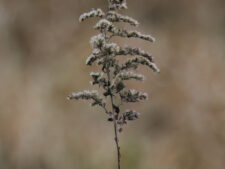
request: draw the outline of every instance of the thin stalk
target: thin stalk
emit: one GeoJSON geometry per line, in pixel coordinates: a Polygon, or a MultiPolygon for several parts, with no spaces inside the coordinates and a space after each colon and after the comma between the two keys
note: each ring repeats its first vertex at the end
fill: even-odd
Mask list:
{"type": "MultiPolygon", "coordinates": [[[[110,86],[108,86],[108,90],[110,93],[110,99],[112,108],[113,122],[114,126],[114,130],[115,138],[114,138],[116,145],[117,151],[117,155],[118,169],[121,169],[120,161],[121,157],[119,142],[117,126],[116,112],[114,110],[114,101],[111,89],[110,90],[110,86]]],[[[109,84],[111,84],[111,82],[110,69],[108,65],[106,68],[106,71],[109,84]]],[[[104,33],[104,35],[105,41],[108,42],[111,37],[109,38],[107,38],[107,34],[105,29],[103,33],[104,33]]],[[[107,11],[107,15],[109,10],[109,8],[107,11]]]]}
{"type": "MultiPolygon", "coordinates": [[[[114,106],[113,108],[114,102],[113,98],[110,87],[109,89],[110,93],[110,97],[112,109],[113,119],[114,127],[114,131],[115,137],[114,139],[116,144],[117,152],[117,153],[118,169],[121,169],[120,164],[121,155],[120,150],[119,141],[117,129],[117,126],[116,113],[114,110],[114,106]]],[[[111,80],[110,75],[110,71],[108,66],[107,68],[107,73],[108,81],[110,82],[111,80]]]]}
{"type": "Polygon", "coordinates": [[[120,150],[119,141],[117,129],[116,117],[115,112],[113,106],[113,96],[111,96],[111,101],[113,113],[114,118],[113,116],[114,128],[115,138],[114,138],[116,143],[117,151],[117,155],[118,165],[118,169],[122,168],[120,167],[120,163],[121,155],[120,150]]]}

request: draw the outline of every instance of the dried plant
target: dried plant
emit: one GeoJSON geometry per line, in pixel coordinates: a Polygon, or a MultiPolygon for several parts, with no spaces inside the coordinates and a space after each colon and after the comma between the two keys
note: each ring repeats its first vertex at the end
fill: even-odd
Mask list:
{"type": "Polygon", "coordinates": [[[97,35],[92,37],[90,41],[93,51],[87,59],[85,64],[92,65],[95,61],[101,68],[102,72],[91,72],[90,75],[92,78],[91,85],[97,85],[103,90],[103,94],[101,94],[97,91],[85,91],[73,93],[68,96],[68,100],[77,99],[93,100],[91,105],[93,106],[97,105],[103,108],[104,112],[108,115],[108,121],[113,122],[114,126],[115,140],[118,158],[118,169],[121,169],[120,162],[121,157],[118,136],[118,132],[122,132],[124,126],[129,121],[138,119],[140,113],[133,110],[126,110],[125,112],[121,112],[120,110],[123,103],[133,102],[133,103],[148,99],[147,94],[133,89],[127,89],[125,83],[126,80],[132,80],[143,81],[145,77],[141,74],[138,74],[134,72],[141,64],[149,67],[155,72],[160,72],[153,60],[153,57],[148,53],[138,48],[133,48],[129,46],[122,47],[115,43],[109,42],[113,37],[117,36],[125,38],[137,38],[151,42],[156,41],[153,37],[149,35],[142,34],[136,31],[129,31],[123,28],[118,28],[115,23],[121,22],[130,24],[132,26],[139,26],[139,22],[129,16],[125,16],[117,13],[118,10],[127,9],[127,5],[125,0],[108,0],[108,9],[105,14],[101,9],[93,9],[89,12],[82,14],[79,19],[80,22],[84,21],[89,18],[95,17],[99,17],[100,19],[93,28],[101,32],[97,35]],[[120,63],[118,59],[119,55],[130,56],[125,63],[120,63]],[[107,104],[107,97],[110,97],[110,103],[107,104]],[[116,99],[120,101],[117,105],[116,99]]]}

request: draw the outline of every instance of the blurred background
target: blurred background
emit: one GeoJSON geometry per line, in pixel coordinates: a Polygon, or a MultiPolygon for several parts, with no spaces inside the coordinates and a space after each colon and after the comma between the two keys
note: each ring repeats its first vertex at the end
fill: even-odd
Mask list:
{"type": "MultiPolygon", "coordinates": [[[[87,102],[66,100],[66,96],[71,92],[87,89],[98,89],[91,86],[89,72],[97,70],[96,66],[89,67],[85,65],[85,61],[91,50],[88,39],[99,32],[91,29],[98,19],[91,19],[83,23],[78,22],[79,15],[93,8],[99,7],[105,10],[107,5],[107,0],[87,0],[83,1],[75,0],[0,0],[0,169],[116,169],[116,155],[112,124],[106,121],[107,117],[98,107],[89,107],[87,102]]],[[[157,41],[153,44],[139,40],[115,39],[117,42],[143,48],[153,54],[156,62],[162,71],[158,75],[145,68],[140,69],[146,76],[147,80],[143,83],[131,82],[129,86],[149,93],[150,97],[149,101],[128,105],[124,108],[134,108],[142,113],[140,119],[134,122],[130,122],[120,135],[120,141],[122,153],[122,169],[224,169],[225,165],[225,47],[225,0],[127,0],[129,9],[121,12],[135,18],[141,23],[137,30],[153,35],[157,41]]]]}

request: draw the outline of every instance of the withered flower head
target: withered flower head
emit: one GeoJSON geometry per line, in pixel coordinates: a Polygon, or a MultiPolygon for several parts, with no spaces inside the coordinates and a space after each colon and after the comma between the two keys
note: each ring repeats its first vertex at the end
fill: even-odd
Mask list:
{"type": "Polygon", "coordinates": [[[141,81],[145,80],[145,76],[137,72],[139,66],[147,66],[155,72],[159,72],[159,69],[155,63],[152,55],[145,51],[139,48],[128,46],[121,46],[111,41],[113,37],[116,37],[138,39],[144,40],[148,42],[154,42],[155,38],[150,35],[144,34],[134,30],[128,30],[122,27],[115,26],[116,23],[125,23],[135,27],[139,25],[139,22],[131,17],[117,13],[118,11],[127,8],[126,0],[108,0],[108,10],[106,13],[99,9],[93,9],[81,15],[79,19],[81,22],[93,17],[100,18],[94,26],[95,31],[96,29],[100,33],[90,38],[90,43],[93,50],[87,58],[86,61],[86,65],[90,66],[96,63],[100,68],[98,72],[90,72],[91,79],[91,83],[93,86],[97,86],[103,91],[91,90],[92,91],[86,90],[79,92],[74,92],[68,96],[68,100],[88,100],[92,101],[91,105],[94,106],[96,105],[101,107],[107,115],[108,122],[113,122],[118,155],[118,169],[120,169],[120,154],[119,141],[117,132],[122,132],[124,125],[131,121],[138,119],[140,114],[134,110],[127,110],[123,113],[120,107],[126,103],[136,103],[148,99],[148,94],[137,90],[128,88],[126,82],[130,80],[141,81]],[[125,62],[121,63],[119,57],[126,57],[129,56],[125,62]]]}

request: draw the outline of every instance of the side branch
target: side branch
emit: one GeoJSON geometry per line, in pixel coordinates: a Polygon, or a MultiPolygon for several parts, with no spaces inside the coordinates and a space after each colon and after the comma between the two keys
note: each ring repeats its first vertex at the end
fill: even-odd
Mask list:
{"type": "Polygon", "coordinates": [[[128,16],[126,16],[116,13],[118,12],[113,11],[109,11],[107,14],[107,19],[112,22],[123,22],[128,23],[133,26],[137,26],[139,25],[138,21],[128,16]]]}
{"type": "Polygon", "coordinates": [[[113,23],[106,19],[102,19],[93,27],[96,29],[102,31],[100,32],[107,31],[111,33],[112,33],[111,37],[116,36],[124,37],[129,38],[139,38],[147,41],[154,42],[155,40],[155,38],[150,35],[141,34],[140,32],[136,31],[128,31],[122,28],[118,28],[114,25],[113,24],[113,23]]]}
{"type": "Polygon", "coordinates": [[[93,101],[92,106],[98,105],[102,107],[105,107],[105,103],[106,104],[103,99],[103,98],[100,97],[98,91],[94,90],[91,91],[85,90],[84,91],[71,93],[67,98],[69,100],[75,99],[78,100],[82,99],[85,100],[93,100],[94,102],[93,101]]]}
{"type": "Polygon", "coordinates": [[[121,70],[127,70],[131,68],[136,69],[137,69],[140,64],[143,65],[145,65],[149,67],[155,72],[159,72],[159,70],[155,63],[151,62],[146,58],[145,57],[135,56],[136,57],[129,58],[124,64],[123,66],[122,64],[121,70]]]}
{"type": "Polygon", "coordinates": [[[137,38],[148,41],[153,42],[155,42],[155,38],[150,35],[141,34],[140,32],[136,31],[128,31],[124,29],[119,28],[115,28],[111,30],[108,31],[112,33],[112,36],[118,36],[128,38],[137,38]]]}
{"type": "Polygon", "coordinates": [[[105,14],[101,9],[92,9],[92,10],[86,13],[84,13],[80,16],[79,21],[81,22],[89,18],[96,17],[100,17],[100,18],[106,15],[105,14]]]}
{"type": "Polygon", "coordinates": [[[142,56],[148,59],[149,61],[154,63],[153,58],[153,56],[147,52],[146,52],[143,50],[139,48],[126,47],[124,48],[120,48],[120,49],[116,55],[137,55],[142,56]]]}

